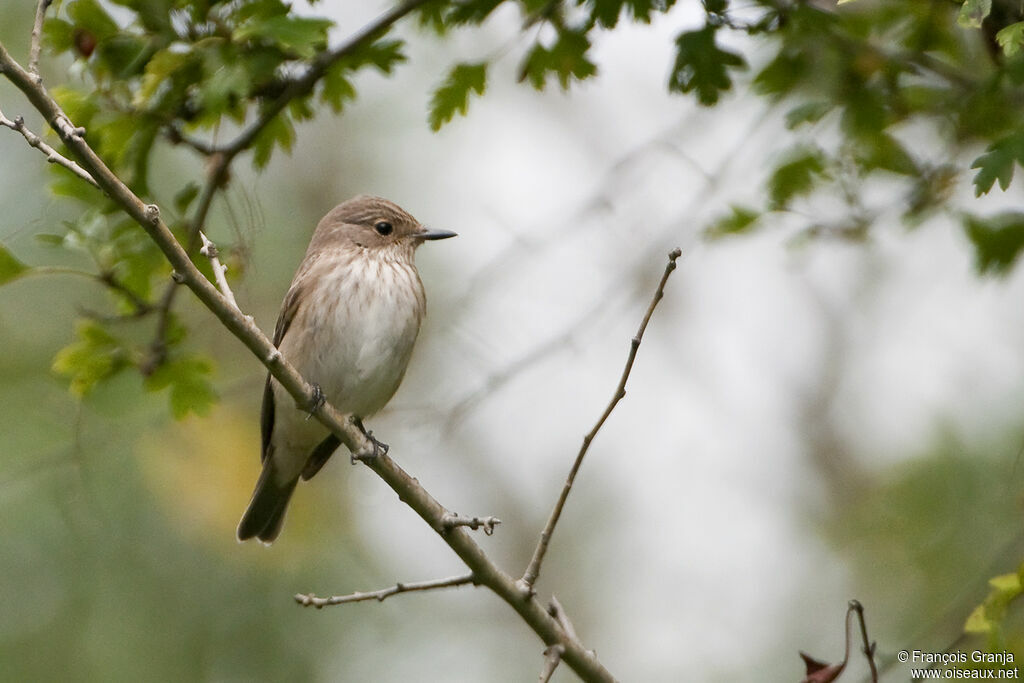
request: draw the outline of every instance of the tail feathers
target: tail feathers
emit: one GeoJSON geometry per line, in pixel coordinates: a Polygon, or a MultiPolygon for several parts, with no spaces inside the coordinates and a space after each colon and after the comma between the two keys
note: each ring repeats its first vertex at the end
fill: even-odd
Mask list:
{"type": "Polygon", "coordinates": [[[297,483],[297,478],[283,484],[278,482],[274,473],[273,460],[268,458],[264,465],[250,502],[237,528],[237,537],[240,542],[255,537],[265,544],[271,544],[280,533],[288,504],[297,483]]]}

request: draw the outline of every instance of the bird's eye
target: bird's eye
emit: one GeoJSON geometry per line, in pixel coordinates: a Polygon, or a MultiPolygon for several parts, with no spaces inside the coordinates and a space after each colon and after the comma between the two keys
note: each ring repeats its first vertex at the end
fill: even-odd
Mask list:
{"type": "Polygon", "coordinates": [[[393,230],[392,224],[386,221],[381,221],[375,224],[375,228],[376,232],[381,235],[384,236],[391,234],[393,230]]]}

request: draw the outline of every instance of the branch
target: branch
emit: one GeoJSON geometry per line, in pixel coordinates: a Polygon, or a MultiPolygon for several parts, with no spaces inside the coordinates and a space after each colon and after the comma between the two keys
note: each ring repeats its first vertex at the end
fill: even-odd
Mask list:
{"type": "Polygon", "coordinates": [[[592,429],[585,437],[564,485],[561,493],[542,532],[532,558],[520,582],[526,591],[530,591],[538,578],[543,560],[554,531],[583,460],[593,440],[618,403],[625,395],[625,387],[632,369],[643,335],[657,305],[664,296],[664,289],[669,277],[676,267],[676,261],[681,254],[681,250],[677,248],[668,254],[668,263],[650,304],[636,334],[631,341],[630,351],[623,371],[613,397],[592,429]]]}
{"type": "Polygon", "coordinates": [[[539,683],[548,683],[561,660],[562,655],[564,651],[561,645],[552,645],[545,649],[544,654],[545,656],[544,665],[539,676],[539,683]]]}
{"type": "Polygon", "coordinates": [[[200,253],[208,258],[211,264],[216,283],[220,292],[235,309],[240,311],[239,307],[227,281],[225,274],[227,266],[221,263],[218,257],[218,251],[216,246],[213,242],[209,240],[203,232],[199,230],[198,234],[202,242],[200,253]]]}
{"type": "MultiPolygon", "coordinates": [[[[115,203],[142,227],[165,255],[179,278],[234,336],[240,340],[267,368],[270,373],[301,406],[314,406],[313,415],[355,455],[388,484],[408,506],[432,527],[469,568],[479,584],[486,586],[512,607],[546,645],[560,644],[564,649],[562,659],[583,679],[589,681],[614,681],[614,676],[577,640],[571,639],[532,594],[490,560],[465,529],[460,527],[445,529],[445,519],[451,514],[412,477],[402,469],[386,454],[377,453],[373,443],[356,425],[351,416],[343,415],[327,402],[315,402],[316,394],[313,388],[284,358],[257,326],[230,303],[199,271],[161,218],[159,207],[142,202],[100,159],[85,140],[85,130],[74,126],[49,93],[20,66],[0,42],[0,73],[18,87],[58,134],[71,153],[115,203]]],[[[418,0],[386,15],[394,17],[387,25],[422,2],[418,0]]]]}
{"type": "Polygon", "coordinates": [[[494,531],[494,527],[501,523],[501,520],[493,516],[483,517],[461,517],[454,513],[452,513],[443,520],[444,529],[448,530],[457,527],[467,527],[475,531],[482,527],[486,535],[492,535],[494,531]]]}
{"type": "Polygon", "coordinates": [[[866,656],[870,670],[872,683],[878,683],[878,672],[874,657],[876,649],[876,643],[870,640],[867,630],[863,606],[856,598],[849,601],[849,609],[856,613],[860,628],[863,645],[862,652],[866,656]]]}
{"type": "Polygon", "coordinates": [[[19,115],[13,120],[6,118],[0,110],[0,126],[7,127],[21,134],[31,147],[38,149],[45,155],[49,163],[55,163],[66,168],[82,179],[96,187],[99,187],[94,178],[77,163],[63,156],[25,126],[23,118],[19,115]]]}
{"type": "Polygon", "coordinates": [[[441,589],[471,584],[478,585],[472,573],[466,575],[444,579],[414,583],[397,583],[393,586],[372,592],[355,592],[348,595],[325,598],[318,597],[313,594],[298,594],[294,596],[297,603],[303,606],[312,606],[320,609],[326,606],[373,600],[382,602],[388,597],[401,593],[441,589]]]}
{"type": "Polygon", "coordinates": [[[37,83],[42,83],[38,67],[41,48],[42,31],[45,14],[50,5],[53,0],[39,0],[35,17],[33,28],[31,33],[30,56],[28,66],[29,73],[33,75],[37,83]]]}

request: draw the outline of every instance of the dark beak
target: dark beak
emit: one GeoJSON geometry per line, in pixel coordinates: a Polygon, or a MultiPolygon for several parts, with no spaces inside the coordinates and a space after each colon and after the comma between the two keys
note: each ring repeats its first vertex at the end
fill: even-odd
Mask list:
{"type": "Polygon", "coordinates": [[[445,239],[457,236],[457,233],[451,231],[430,229],[425,227],[421,232],[417,233],[416,237],[423,240],[438,240],[445,239]]]}

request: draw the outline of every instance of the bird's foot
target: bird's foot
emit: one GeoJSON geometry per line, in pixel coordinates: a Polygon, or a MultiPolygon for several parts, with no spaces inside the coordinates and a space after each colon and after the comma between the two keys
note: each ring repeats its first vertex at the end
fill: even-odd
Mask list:
{"type": "Polygon", "coordinates": [[[366,430],[359,418],[355,418],[353,422],[373,445],[373,449],[371,453],[355,453],[351,454],[351,463],[354,464],[358,461],[365,461],[374,459],[381,455],[386,455],[389,451],[389,445],[379,440],[374,437],[372,431],[366,430]]]}
{"type": "Polygon", "coordinates": [[[312,386],[313,391],[312,396],[306,408],[307,415],[306,420],[310,419],[316,411],[320,409],[326,402],[326,398],[319,384],[313,383],[312,386]]]}

